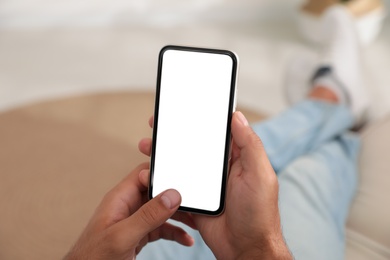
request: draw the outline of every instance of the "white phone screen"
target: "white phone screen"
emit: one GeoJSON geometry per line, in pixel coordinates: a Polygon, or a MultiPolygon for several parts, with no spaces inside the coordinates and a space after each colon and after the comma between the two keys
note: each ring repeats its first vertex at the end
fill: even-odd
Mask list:
{"type": "Polygon", "coordinates": [[[152,158],[151,176],[152,198],[160,193],[171,188],[178,190],[183,198],[180,206],[198,211],[216,212],[221,210],[222,198],[224,190],[224,175],[227,171],[228,156],[230,143],[230,123],[231,115],[234,104],[236,61],[234,54],[222,53],[204,52],[200,50],[174,49],[167,48],[160,53],[159,84],[159,91],[157,91],[154,142],[152,158]]]}

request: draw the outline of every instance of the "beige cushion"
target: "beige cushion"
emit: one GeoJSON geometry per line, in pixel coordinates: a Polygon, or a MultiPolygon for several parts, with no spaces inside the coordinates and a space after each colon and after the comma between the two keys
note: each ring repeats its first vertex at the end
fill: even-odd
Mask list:
{"type": "MultiPolygon", "coordinates": [[[[138,142],[140,138],[150,136],[151,132],[147,122],[153,112],[154,95],[150,93],[116,93],[71,98],[42,103],[0,114],[0,203],[1,207],[0,222],[0,259],[60,259],[69,249],[80,233],[104,194],[129,172],[133,168],[141,162],[148,161],[147,157],[138,152],[138,142]]],[[[262,117],[248,111],[244,111],[250,121],[258,120],[262,117]]]]}
{"type": "Polygon", "coordinates": [[[359,162],[360,176],[360,184],[350,212],[347,228],[347,259],[353,260],[368,259],[390,259],[390,171],[390,117],[385,120],[374,124],[363,133],[362,149],[359,162]]]}
{"type": "Polygon", "coordinates": [[[123,95],[98,95],[93,97],[85,97],[49,102],[11,111],[0,115],[0,203],[1,207],[0,222],[0,259],[61,259],[76,239],[104,194],[129,172],[131,168],[148,159],[137,152],[137,138],[150,135],[147,120],[152,110],[153,102],[148,96],[138,95],[133,96],[123,95]]]}

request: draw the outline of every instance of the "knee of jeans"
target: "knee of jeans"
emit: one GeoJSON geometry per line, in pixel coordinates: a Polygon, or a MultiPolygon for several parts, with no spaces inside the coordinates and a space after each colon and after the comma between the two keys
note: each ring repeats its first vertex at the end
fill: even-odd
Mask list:
{"type": "Polygon", "coordinates": [[[359,149],[359,141],[356,139],[351,139],[343,137],[339,137],[325,145],[317,151],[313,152],[313,156],[322,159],[316,159],[323,161],[322,165],[327,166],[329,174],[335,175],[336,178],[344,179],[344,181],[352,182],[356,178],[357,162],[357,157],[359,149]]]}

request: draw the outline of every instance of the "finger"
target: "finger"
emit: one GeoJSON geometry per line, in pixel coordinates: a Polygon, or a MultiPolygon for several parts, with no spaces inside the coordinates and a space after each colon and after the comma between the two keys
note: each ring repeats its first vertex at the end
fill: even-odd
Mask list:
{"type": "Polygon", "coordinates": [[[143,247],[147,245],[148,242],[147,241],[148,238],[146,237],[142,239],[139,243],[135,250],[136,255],[137,255],[142,251],[143,247]]]}
{"type": "Polygon", "coordinates": [[[173,225],[169,223],[164,223],[163,225],[153,231],[149,233],[148,240],[148,242],[152,242],[157,240],[162,239],[173,241],[185,246],[192,246],[194,243],[194,239],[184,230],[183,229],[173,225]]]}
{"type": "Polygon", "coordinates": [[[125,240],[129,244],[134,244],[145,236],[149,233],[157,228],[166,222],[177,210],[181,202],[181,196],[176,190],[170,189],[160,194],[145,204],[131,216],[126,219],[127,220],[121,222],[120,229],[123,235],[125,240]]]}
{"type": "MultiPolygon", "coordinates": [[[[183,212],[177,212],[170,218],[180,222],[181,222],[185,224],[193,229],[197,229],[196,225],[193,219],[191,214],[183,212]]],[[[144,187],[148,187],[149,183],[150,170],[144,170],[139,173],[139,180],[142,185],[144,185],[144,187]]]]}
{"type": "Polygon", "coordinates": [[[238,159],[240,155],[240,151],[238,147],[234,142],[234,140],[232,144],[231,158],[232,162],[234,162],[238,159]]]}
{"type": "Polygon", "coordinates": [[[197,230],[197,227],[193,218],[191,214],[184,212],[177,212],[170,218],[172,219],[180,222],[186,225],[195,230],[197,230]]]}
{"type": "Polygon", "coordinates": [[[141,206],[143,201],[143,195],[147,189],[140,183],[138,175],[141,170],[150,168],[148,163],[141,164],[127,175],[124,179],[107,193],[104,197],[102,201],[97,208],[93,217],[93,221],[96,221],[96,223],[102,223],[98,228],[104,229],[109,226],[113,224],[121,221],[127,218],[141,206]]]}
{"type": "Polygon", "coordinates": [[[141,139],[138,145],[139,151],[145,155],[148,156],[152,155],[151,154],[152,139],[150,138],[143,138],[145,139],[141,139]]]}
{"type": "Polygon", "coordinates": [[[130,188],[128,187],[136,187],[136,192],[142,192],[147,190],[147,186],[146,188],[139,180],[139,173],[143,171],[149,171],[149,166],[150,166],[148,162],[146,162],[141,164],[133,170],[119,183],[109,192],[117,193],[121,193],[124,192],[130,188]]]}
{"type": "Polygon", "coordinates": [[[192,246],[194,243],[194,239],[186,232],[182,229],[173,225],[168,223],[164,223],[161,227],[151,232],[148,236],[143,238],[138,244],[137,248],[136,249],[136,254],[138,255],[141,251],[147,244],[148,243],[156,241],[160,239],[175,241],[185,246],[192,246]]]}
{"type": "Polygon", "coordinates": [[[151,116],[149,119],[149,125],[152,129],[153,128],[154,118],[154,116],[151,116]]]}
{"type": "MultiPolygon", "coordinates": [[[[232,131],[233,141],[240,151],[240,157],[243,169],[249,171],[253,170],[258,169],[260,163],[265,162],[269,162],[262,143],[260,139],[252,129],[249,125],[245,117],[241,112],[238,111],[234,113],[232,121],[232,131]]],[[[237,152],[235,152],[235,156],[237,156],[237,152]]]]}
{"type": "Polygon", "coordinates": [[[122,181],[113,188],[105,195],[103,200],[101,204],[99,205],[99,209],[106,215],[114,214],[112,213],[117,211],[118,205],[125,202],[123,215],[130,214],[127,212],[134,212],[140,206],[139,202],[141,198],[141,192],[147,191],[147,187],[143,186],[139,180],[139,172],[149,168],[149,162],[141,164],[127,175],[122,181]]]}
{"type": "Polygon", "coordinates": [[[140,171],[139,176],[139,181],[143,186],[147,188],[149,184],[149,177],[150,171],[147,169],[140,171]]]}

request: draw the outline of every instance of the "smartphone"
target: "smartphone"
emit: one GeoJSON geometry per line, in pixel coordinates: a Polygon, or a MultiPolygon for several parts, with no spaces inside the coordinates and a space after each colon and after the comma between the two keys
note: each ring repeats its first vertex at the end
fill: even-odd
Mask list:
{"type": "Polygon", "coordinates": [[[160,52],[159,56],[152,147],[151,155],[149,197],[153,198],[167,189],[176,189],[182,195],[182,202],[179,210],[195,213],[210,215],[219,215],[224,211],[226,183],[229,165],[231,138],[231,124],[232,114],[235,110],[236,98],[236,84],[238,61],[237,57],[232,51],[178,46],[166,46],[160,52]]]}

